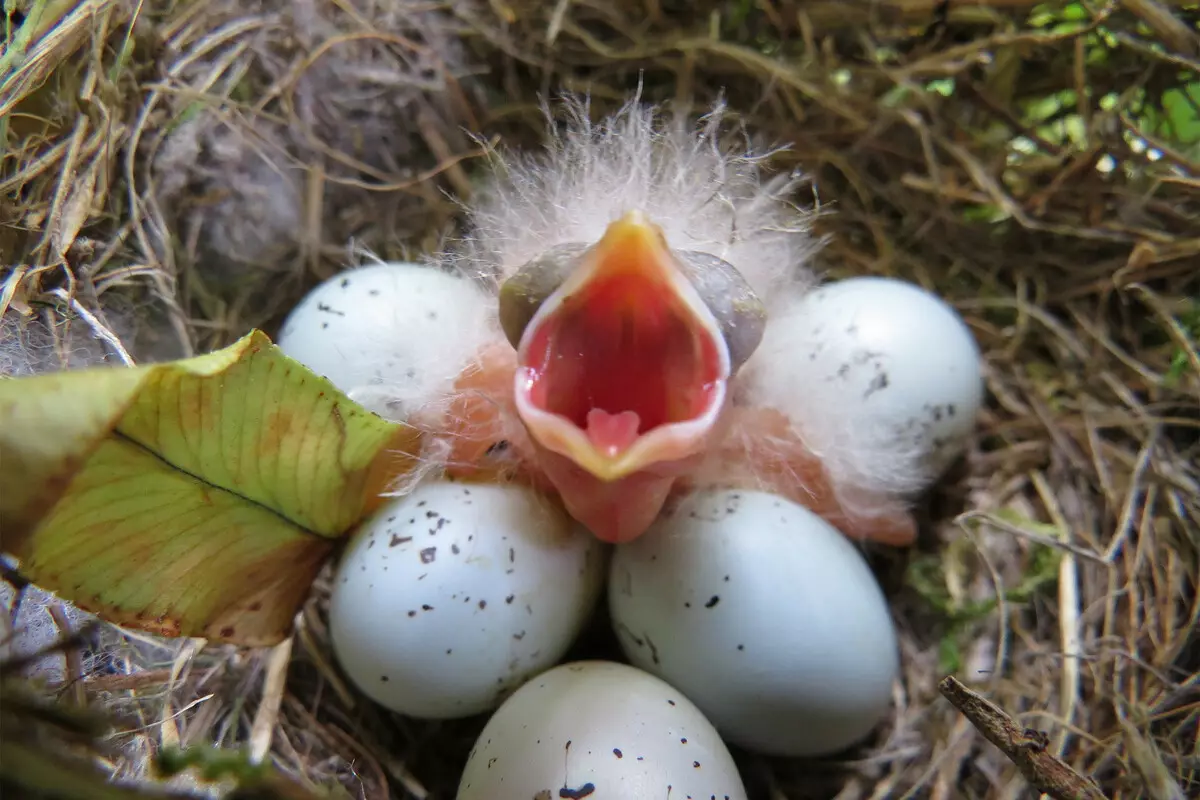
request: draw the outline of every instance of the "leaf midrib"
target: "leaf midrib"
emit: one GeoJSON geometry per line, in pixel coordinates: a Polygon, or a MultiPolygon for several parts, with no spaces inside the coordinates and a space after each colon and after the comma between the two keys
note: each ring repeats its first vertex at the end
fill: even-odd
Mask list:
{"type": "Polygon", "coordinates": [[[239,492],[211,481],[196,473],[173,462],[158,451],[121,430],[119,426],[112,429],[113,436],[138,448],[173,470],[190,478],[201,485],[229,495],[264,511],[287,524],[317,539],[326,538],[297,521],[289,517],[278,509],[239,492]]]}

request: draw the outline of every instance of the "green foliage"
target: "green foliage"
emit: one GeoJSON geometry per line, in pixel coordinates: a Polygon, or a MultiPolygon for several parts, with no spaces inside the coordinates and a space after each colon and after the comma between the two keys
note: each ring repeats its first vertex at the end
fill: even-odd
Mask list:
{"type": "Polygon", "coordinates": [[[939,642],[938,653],[939,671],[944,674],[957,674],[963,666],[963,658],[960,644],[955,633],[945,635],[939,642]]]}
{"type": "MultiPolygon", "coordinates": [[[[1088,101],[1096,103],[1101,110],[1113,113],[1129,113],[1140,133],[1180,150],[1189,157],[1200,158],[1200,77],[1189,71],[1181,71],[1177,76],[1177,85],[1152,93],[1140,87],[1122,93],[1111,92],[1095,100],[1089,94],[1088,101]]],[[[1022,104],[1022,118],[1035,128],[1041,138],[1060,147],[1086,148],[1089,144],[1086,123],[1076,110],[1080,99],[1074,89],[1065,89],[1043,97],[1031,99],[1022,104]]],[[[1090,26],[1091,14],[1082,3],[1038,5],[1029,15],[1028,24],[1035,29],[1052,34],[1069,33],[1090,26]]],[[[1084,34],[1085,62],[1089,68],[1108,65],[1113,55],[1122,45],[1115,33],[1103,25],[1084,34]]],[[[1154,40],[1153,32],[1139,26],[1139,35],[1146,37],[1145,46],[1164,53],[1162,45],[1154,40]]],[[[1131,136],[1131,145],[1142,147],[1136,136],[1131,136]]]]}
{"type": "Polygon", "coordinates": [[[229,797],[239,800],[330,800],[350,797],[338,786],[318,792],[310,791],[292,782],[279,773],[270,763],[256,763],[243,750],[228,750],[212,747],[191,747],[186,749],[167,748],[156,755],[155,766],[163,777],[171,777],[191,769],[196,769],[201,779],[207,782],[219,782],[232,779],[237,787],[229,797]]]}
{"type": "MultiPolygon", "coordinates": [[[[939,646],[939,667],[945,673],[955,673],[962,665],[962,641],[966,639],[973,627],[993,613],[999,607],[999,598],[995,595],[977,600],[963,597],[952,589],[952,577],[962,569],[961,563],[972,546],[969,538],[955,540],[943,553],[918,556],[910,560],[905,581],[928,605],[942,616],[946,624],[939,646]]],[[[1056,582],[1061,555],[1057,548],[1034,543],[1029,553],[1029,563],[1018,584],[1004,589],[1002,596],[1007,605],[1025,604],[1056,582]]],[[[995,517],[1011,525],[1053,539],[1061,538],[1061,532],[1056,527],[1028,520],[1009,510],[995,511],[995,517]]]]}
{"type": "Polygon", "coordinates": [[[1191,150],[1195,154],[1200,154],[1200,76],[1192,76],[1195,80],[1165,90],[1156,97],[1149,96],[1145,90],[1139,90],[1135,93],[1133,105],[1138,116],[1138,126],[1143,133],[1171,143],[1185,150],[1191,150]]]}
{"type": "Polygon", "coordinates": [[[1091,18],[1091,14],[1083,4],[1078,2],[1070,2],[1061,7],[1056,4],[1042,4],[1034,7],[1029,17],[1028,21],[1031,26],[1049,33],[1069,33],[1086,27],[1091,18]]]}
{"type": "MultiPolygon", "coordinates": [[[[1178,322],[1194,343],[1200,342],[1200,298],[1193,298],[1190,302],[1189,306],[1178,318],[1178,322]]],[[[1168,387],[1176,387],[1186,374],[1189,368],[1190,362],[1188,355],[1182,349],[1176,348],[1164,380],[1168,387]]]]}
{"type": "Polygon", "coordinates": [[[989,203],[966,205],[961,212],[963,217],[966,221],[994,224],[1007,220],[1010,216],[1007,211],[998,205],[989,203]]]}
{"type": "Polygon", "coordinates": [[[762,14],[758,9],[756,0],[733,0],[717,15],[710,20],[710,28],[713,36],[732,41],[742,41],[755,47],[761,55],[772,56],[782,53],[783,43],[771,25],[755,24],[755,17],[762,18],[762,14]]]}

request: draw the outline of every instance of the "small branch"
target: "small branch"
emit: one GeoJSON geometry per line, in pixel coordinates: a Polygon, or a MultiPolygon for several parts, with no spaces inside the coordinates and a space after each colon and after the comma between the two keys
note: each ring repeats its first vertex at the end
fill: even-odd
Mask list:
{"type": "Polygon", "coordinates": [[[267,756],[270,750],[274,730],[278,722],[282,702],[286,687],[287,670],[291,657],[294,637],[290,636],[271,649],[269,653],[262,700],[253,721],[250,739],[250,762],[256,764],[261,763],[267,756]]]}
{"type": "Polygon", "coordinates": [[[1190,55],[1200,52],[1200,38],[1184,23],[1174,16],[1170,10],[1163,6],[1168,5],[1154,0],[1122,0],[1122,5],[1144,22],[1175,51],[1190,55]]]}
{"type": "Polygon", "coordinates": [[[1057,800],[1108,800],[1091,780],[1082,776],[1048,750],[1049,738],[1044,732],[1032,729],[1022,729],[1004,711],[981,695],[971,690],[952,676],[948,676],[939,683],[939,690],[990,742],[1001,750],[1017,767],[1033,787],[1057,800]]]}
{"type": "Polygon", "coordinates": [[[75,313],[79,315],[92,330],[95,335],[107,344],[113,353],[118,356],[127,367],[136,367],[135,361],[124,347],[118,337],[74,297],[63,288],[53,289],[52,294],[66,302],[75,313]]]}
{"type": "MultiPolygon", "coordinates": [[[[86,697],[82,683],[84,670],[83,665],[83,655],[79,646],[65,646],[62,651],[66,668],[64,672],[77,706],[84,707],[86,703],[86,697]]],[[[59,603],[50,603],[46,608],[61,634],[60,641],[71,642],[74,632],[70,620],[64,607],[59,603]]]]}

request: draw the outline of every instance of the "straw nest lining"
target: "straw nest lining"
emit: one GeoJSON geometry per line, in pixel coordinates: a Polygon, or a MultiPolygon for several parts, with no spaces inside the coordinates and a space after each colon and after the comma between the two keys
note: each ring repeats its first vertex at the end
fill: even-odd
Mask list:
{"type": "MultiPolygon", "coordinates": [[[[895,716],[874,741],[840,759],[808,764],[738,755],[753,797],[1018,797],[1030,793],[1015,767],[938,695],[938,679],[952,673],[989,696],[1114,797],[1168,797],[1200,786],[1200,639],[1200,436],[1200,236],[1200,56],[1196,11],[1177,3],[949,3],[883,3],[501,2],[447,4],[353,0],[286,3],[17,2],[0,84],[4,134],[0,365],[8,374],[129,357],[148,361],[212,348],[259,324],[269,331],[305,287],[351,260],[351,242],[397,258],[429,249],[453,229],[455,209],[445,194],[469,195],[473,147],[461,128],[537,147],[540,96],[563,88],[590,91],[598,115],[624,100],[640,81],[647,99],[705,104],[720,91],[763,141],[792,143],[776,164],[813,174],[830,275],[889,274],[916,281],[944,295],[965,315],[986,354],[989,402],[972,452],[924,504],[922,543],[910,552],[871,552],[902,633],[904,667],[895,716]]],[[[300,621],[285,682],[271,653],[124,638],[113,630],[90,663],[74,666],[86,695],[141,719],[110,764],[119,776],[144,774],[150,753],[171,742],[267,745],[279,766],[313,784],[340,783],[354,796],[450,797],[480,720],[433,725],[390,716],[357,697],[331,665],[323,617],[327,587],[320,582],[300,621]]],[[[571,655],[615,655],[601,619],[571,655]]]]}

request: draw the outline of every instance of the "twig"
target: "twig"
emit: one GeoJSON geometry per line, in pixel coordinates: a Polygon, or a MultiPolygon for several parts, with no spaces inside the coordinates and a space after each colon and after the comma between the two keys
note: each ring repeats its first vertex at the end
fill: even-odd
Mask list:
{"type": "Polygon", "coordinates": [[[1153,29],[1165,43],[1178,52],[1189,54],[1200,52],[1200,38],[1162,4],[1153,0],[1122,0],[1122,5],[1153,29]]]}
{"type": "Polygon", "coordinates": [[[939,683],[939,690],[990,742],[1001,750],[1019,769],[1024,777],[1038,790],[1057,800],[1109,800],[1092,781],[1080,775],[1048,750],[1049,738],[1043,731],[1018,727],[1009,715],[981,695],[971,690],[952,676],[948,676],[939,683]]]}
{"type": "MultiPolygon", "coordinates": [[[[1078,562],[1072,552],[1066,551],[1059,563],[1058,595],[1059,607],[1059,627],[1063,656],[1061,679],[1061,695],[1063,727],[1055,748],[1059,755],[1064,754],[1080,696],[1080,673],[1079,664],[1082,648],[1079,631],[1080,602],[1078,562]]],[[[1066,540],[1077,538],[1063,512],[1051,487],[1041,471],[1036,470],[1031,473],[1031,479],[1051,518],[1066,540]]]]}
{"type": "Polygon", "coordinates": [[[0,678],[18,674],[41,658],[54,653],[65,653],[72,649],[78,649],[90,645],[98,626],[97,623],[88,623],[68,637],[61,639],[46,647],[40,648],[33,652],[19,655],[0,661],[0,678]]]}
{"type": "Polygon", "coordinates": [[[278,722],[280,710],[286,687],[287,670],[291,657],[294,637],[290,636],[270,650],[263,690],[263,698],[253,721],[250,739],[250,758],[252,763],[261,763],[270,750],[273,732],[278,722]]]}
{"type": "Polygon", "coordinates": [[[558,0],[552,14],[545,36],[545,40],[547,45],[553,46],[561,30],[563,21],[570,4],[570,0],[558,0]]]}
{"type": "Polygon", "coordinates": [[[118,337],[67,291],[61,288],[57,288],[52,291],[53,295],[65,301],[75,313],[79,315],[88,325],[96,336],[105,342],[113,353],[117,355],[126,366],[133,367],[136,363],[124,347],[118,337]]]}
{"type": "MultiPolygon", "coordinates": [[[[66,667],[66,674],[76,706],[83,707],[86,700],[84,688],[81,684],[83,676],[83,659],[80,646],[66,646],[62,650],[66,667]]],[[[47,606],[47,610],[61,634],[62,640],[70,641],[74,632],[69,618],[64,607],[59,603],[52,603],[47,606]]]]}
{"type": "Polygon", "coordinates": [[[1125,744],[1125,748],[1134,771],[1140,776],[1147,795],[1154,800],[1186,800],[1186,796],[1166,765],[1163,755],[1152,741],[1147,740],[1137,728],[1125,715],[1121,714],[1118,718],[1125,744]]]}

